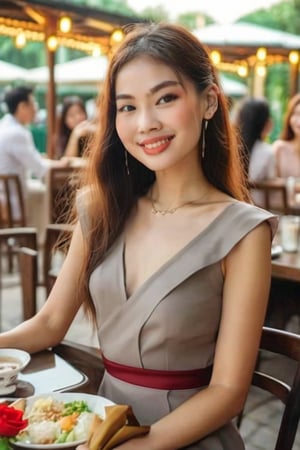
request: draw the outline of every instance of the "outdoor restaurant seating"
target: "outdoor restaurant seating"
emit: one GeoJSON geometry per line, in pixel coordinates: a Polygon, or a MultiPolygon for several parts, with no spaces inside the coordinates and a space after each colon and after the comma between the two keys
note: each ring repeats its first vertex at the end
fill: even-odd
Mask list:
{"type": "MultiPolygon", "coordinates": [[[[38,232],[36,228],[28,227],[10,228],[0,229],[0,245],[8,239],[13,239],[14,244],[13,251],[17,258],[17,271],[19,273],[22,298],[23,320],[31,318],[37,312],[37,287],[42,284],[46,289],[45,299],[50,292],[60,268],[59,266],[53,264],[53,257],[55,250],[59,252],[59,244],[57,249],[55,244],[59,241],[62,245],[64,241],[64,236],[67,237],[73,231],[73,226],[66,224],[49,224],[46,228],[46,237],[43,248],[38,251],[38,232]],[[41,266],[39,263],[40,256],[43,263],[41,266]],[[42,272],[39,276],[39,268],[42,268],[42,272]]],[[[0,268],[0,310],[1,308],[2,276],[3,267],[1,263],[0,268]]],[[[3,255],[1,251],[0,255],[3,255]]]]}
{"type": "MultiPolygon", "coordinates": [[[[300,335],[273,328],[264,327],[262,334],[260,346],[260,355],[258,365],[253,377],[252,385],[264,390],[268,392],[283,402],[284,406],[281,423],[280,423],[276,438],[276,444],[273,450],[292,450],[298,426],[300,411],[300,335]],[[263,371],[261,362],[262,356],[267,354],[266,351],[270,356],[270,352],[274,355],[282,355],[290,359],[295,361],[295,372],[292,378],[290,385],[283,381],[274,373],[268,373],[263,371]]],[[[237,425],[241,428],[243,414],[242,412],[237,421],[237,425]]]]}
{"type": "MultiPolygon", "coordinates": [[[[23,248],[29,249],[29,252],[33,252],[37,255],[37,230],[32,227],[17,227],[15,228],[4,228],[0,229],[0,254],[1,258],[0,271],[0,312],[1,310],[1,304],[3,299],[2,294],[3,285],[2,281],[3,269],[3,251],[4,245],[8,240],[12,240],[13,244],[12,249],[12,253],[14,256],[18,256],[19,265],[18,270],[21,276],[22,296],[23,320],[25,320],[33,316],[36,310],[35,308],[36,302],[35,295],[35,291],[31,286],[36,283],[34,276],[34,264],[37,264],[37,256],[34,263],[30,261],[30,265],[24,265],[24,260],[21,256],[20,249],[23,248]]],[[[0,315],[0,329],[1,327],[1,313],[0,315]]]]}
{"type": "Polygon", "coordinates": [[[69,224],[49,224],[46,228],[46,234],[44,246],[43,270],[44,272],[44,281],[46,289],[47,296],[51,290],[59,271],[62,258],[58,258],[58,260],[56,264],[53,263],[55,259],[55,251],[60,253],[61,245],[64,245],[64,240],[69,237],[73,230],[73,225],[69,224]]]}
{"type": "MultiPolygon", "coordinates": [[[[21,182],[19,176],[15,174],[0,174],[0,228],[22,227],[26,227],[26,215],[24,197],[21,182]]],[[[9,272],[11,273],[13,269],[13,251],[11,243],[14,243],[10,240],[5,240],[1,239],[1,247],[6,251],[9,272]]]]}
{"type": "Polygon", "coordinates": [[[82,168],[79,166],[70,166],[66,167],[53,167],[49,169],[46,182],[47,188],[49,211],[49,223],[63,223],[65,220],[65,214],[67,214],[71,203],[72,195],[76,190],[78,180],[77,176],[82,168]]]}
{"type": "Polygon", "coordinates": [[[21,276],[21,288],[22,296],[23,316],[23,320],[27,320],[35,315],[37,311],[37,290],[36,288],[38,284],[38,254],[37,250],[32,249],[28,247],[20,247],[17,249],[19,264],[19,268],[21,276]]]}
{"type": "Polygon", "coordinates": [[[22,227],[26,226],[26,219],[24,198],[21,184],[19,176],[15,174],[0,174],[0,183],[1,201],[0,220],[1,228],[8,227],[22,227]],[[18,214],[15,213],[17,210],[18,214]]]}

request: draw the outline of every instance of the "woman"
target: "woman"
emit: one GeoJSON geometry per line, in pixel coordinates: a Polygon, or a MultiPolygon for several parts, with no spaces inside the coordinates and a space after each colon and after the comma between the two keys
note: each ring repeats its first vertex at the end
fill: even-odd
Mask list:
{"type": "Polygon", "coordinates": [[[276,158],[277,176],[285,178],[292,177],[300,177],[300,93],[298,93],[289,100],[280,138],[273,143],[273,148],[276,154],[276,158]]]}
{"type": "Polygon", "coordinates": [[[150,433],[145,437],[133,439],[119,446],[118,450],[149,449],[163,450],[180,448],[244,450],[242,439],[231,421],[243,407],[254,368],[269,293],[271,237],[278,220],[269,213],[249,204],[235,136],[231,129],[224,95],[206,50],[196,38],[183,28],[173,25],[139,25],[131,30],[111,59],[100,105],[101,130],[90,155],[85,186],[77,201],[79,218],[65,262],[48,300],[38,314],[29,321],[0,336],[0,345],[19,347],[33,352],[55,344],[63,338],[82,301],[94,319],[103,353],[106,370],[99,392],[117,403],[130,404],[140,423],[151,424],[150,433]]]}
{"type": "MultiPolygon", "coordinates": [[[[268,101],[264,98],[245,98],[242,102],[238,110],[236,120],[236,125],[239,131],[241,137],[244,154],[245,167],[249,181],[253,183],[271,179],[276,177],[276,167],[275,154],[271,145],[265,141],[272,128],[272,121],[268,101]]],[[[260,206],[264,205],[264,197],[261,192],[252,189],[251,196],[255,204],[260,206]]]]}
{"type": "Polygon", "coordinates": [[[90,131],[90,123],[88,120],[85,105],[82,99],[77,96],[69,96],[64,98],[60,115],[58,120],[57,131],[58,129],[56,140],[55,149],[55,153],[58,159],[64,156],[81,157],[84,151],[90,131]]]}
{"type": "Polygon", "coordinates": [[[248,175],[249,181],[261,181],[275,177],[275,159],[271,144],[265,141],[272,128],[272,122],[269,104],[267,100],[263,98],[247,98],[242,101],[237,114],[236,123],[240,133],[245,152],[246,164],[246,168],[248,175]]]}

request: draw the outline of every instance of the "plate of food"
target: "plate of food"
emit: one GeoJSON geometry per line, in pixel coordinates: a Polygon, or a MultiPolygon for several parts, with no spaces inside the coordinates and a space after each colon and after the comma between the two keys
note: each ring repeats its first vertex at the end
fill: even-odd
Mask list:
{"type": "Polygon", "coordinates": [[[15,449],[21,448],[50,450],[74,447],[86,441],[88,437],[95,415],[105,420],[105,407],[114,405],[113,402],[103,397],[89,394],[79,393],[56,393],[52,392],[35,396],[20,400],[21,406],[15,402],[15,407],[24,410],[23,418],[28,420],[28,424],[14,439],[12,444],[15,449]]]}

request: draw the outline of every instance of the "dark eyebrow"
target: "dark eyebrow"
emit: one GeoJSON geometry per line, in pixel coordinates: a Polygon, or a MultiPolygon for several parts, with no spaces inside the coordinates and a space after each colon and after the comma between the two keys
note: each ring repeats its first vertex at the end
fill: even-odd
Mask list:
{"type": "MultiPolygon", "coordinates": [[[[179,81],[173,80],[167,80],[162,82],[150,89],[150,93],[153,94],[157,93],[158,91],[167,87],[174,86],[181,84],[179,81]]],[[[116,95],[116,100],[125,99],[131,99],[135,98],[131,95],[127,94],[120,94],[116,95]]]]}

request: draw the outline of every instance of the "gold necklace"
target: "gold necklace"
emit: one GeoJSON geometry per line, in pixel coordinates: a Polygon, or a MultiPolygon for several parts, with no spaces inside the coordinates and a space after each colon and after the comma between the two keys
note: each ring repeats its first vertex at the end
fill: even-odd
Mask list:
{"type": "Polygon", "coordinates": [[[156,208],[152,195],[152,189],[150,195],[151,205],[151,213],[155,215],[162,215],[173,214],[179,209],[183,207],[188,205],[199,204],[203,198],[207,195],[206,191],[199,199],[191,201],[185,202],[175,207],[166,209],[160,209],[156,208]]]}

